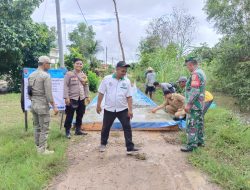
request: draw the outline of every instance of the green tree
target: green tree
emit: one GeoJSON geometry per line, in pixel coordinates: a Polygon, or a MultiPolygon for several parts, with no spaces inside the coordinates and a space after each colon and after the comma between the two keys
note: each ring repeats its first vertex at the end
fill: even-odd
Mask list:
{"type": "Polygon", "coordinates": [[[43,54],[49,54],[50,48],[54,46],[55,36],[55,29],[50,29],[44,24],[38,24],[33,22],[30,16],[34,10],[43,0],[4,0],[0,2],[0,70],[0,75],[7,75],[10,86],[12,90],[17,91],[19,90],[19,86],[21,82],[21,71],[23,67],[27,66],[31,67],[35,67],[37,62],[37,57],[43,54]]]}
{"type": "Polygon", "coordinates": [[[249,109],[250,97],[249,89],[250,83],[250,38],[250,0],[208,0],[205,5],[204,9],[208,15],[208,19],[214,22],[217,29],[223,36],[219,43],[215,46],[214,51],[215,56],[212,62],[215,66],[214,72],[217,79],[217,88],[223,91],[231,94],[239,98],[239,102],[244,108],[249,109]]]}
{"type": "Polygon", "coordinates": [[[77,27],[69,34],[69,38],[72,43],[69,47],[70,49],[73,48],[78,49],[82,56],[89,60],[90,64],[94,62],[94,58],[96,54],[97,53],[102,50],[102,47],[100,45],[100,41],[96,40],[95,39],[95,33],[93,30],[92,26],[88,26],[84,23],[79,23],[77,27]]]}

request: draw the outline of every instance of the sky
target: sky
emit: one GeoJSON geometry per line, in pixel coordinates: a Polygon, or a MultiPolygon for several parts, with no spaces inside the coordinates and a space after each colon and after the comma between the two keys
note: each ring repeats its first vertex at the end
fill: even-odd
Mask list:
{"type": "MultiPolygon", "coordinates": [[[[183,9],[196,18],[197,24],[196,33],[192,45],[197,47],[201,43],[206,42],[210,47],[216,44],[221,36],[213,29],[213,24],[207,21],[205,12],[202,10],[206,0],[116,0],[119,14],[121,30],[122,40],[125,52],[126,59],[130,62],[138,60],[138,47],[140,40],[146,36],[145,32],[149,23],[154,19],[170,13],[174,7],[183,9]]],[[[96,35],[96,39],[100,41],[103,48],[107,47],[108,51],[108,63],[115,62],[121,59],[121,54],[118,41],[116,20],[114,12],[113,0],[78,0],[79,3],[85,17],[88,25],[92,25],[96,35]]],[[[61,13],[63,34],[64,52],[68,53],[65,46],[70,44],[68,37],[68,33],[72,31],[80,22],[85,22],[85,21],[77,4],[77,0],[60,0],[61,13]]],[[[56,15],[55,0],[44,0],[32,15],[32,19],[36,22],[41,23],[45,23],[49,26],[56,26],[56,15]]],[[[100,60],[105,60],[105,51],[103,50],[96,55],[100,60]]]]}

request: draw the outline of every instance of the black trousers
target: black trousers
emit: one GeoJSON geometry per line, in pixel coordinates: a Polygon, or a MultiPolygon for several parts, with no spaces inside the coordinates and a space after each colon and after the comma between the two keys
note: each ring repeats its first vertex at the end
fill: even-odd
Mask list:
{"type": "Polygon", "coordinates": [[[86,109],[84,102],[84,100],[80,100],[80,98],[77,102],[77,108],[75,108],[70,104],[71,105],[66,105],[66,111],[65,109],[66,114],[66,118],[65,121],[64,126],[67,132],[69,132],[72,125],[73,118],[74,116],[74,112],[76,112],[76,132],[80,131],[82,123],[82,119],[85,112],[85,107],[86,109]]]}
{"type": "Polygon", "coordinates": [[[101,134],[101,143],[102,145],[106,145],[108,141],[110,130],[113,123],[116,118],[121,122],[124,132],[125,141],[128,152],[134,148],[134,145],[132,141],[132,132],[131,128],[130,119],[128,116],[128,109],[127,109],[120,112],[110,112],[106,110],[104,110],[103,124],[101,134]]]}

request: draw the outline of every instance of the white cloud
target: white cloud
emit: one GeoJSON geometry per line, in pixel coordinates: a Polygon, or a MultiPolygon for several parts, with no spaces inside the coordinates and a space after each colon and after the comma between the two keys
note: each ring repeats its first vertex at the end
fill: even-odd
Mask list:
{"type": "MultiPolygon", "coordinates": [[[[171,13],[172,7],[178,7],[186,9],[191,15],[195,16],[198,22],[197,34],[193,44],[197,46],[201,43],[206,42],[211,46],[215,44],[220,36],[213,30],[212,25],[207,22],[205,13],[202,9],[204,5],[204,1],[198,0],[140,0],[117,0],[118,9],[120,18],[122,34],[122,39],[127,59],[133,61],[137,59],[136,52],[141,38],[145,36],[145,31],[149,22],[154,18],[160,17],[162,15],[171,13]]],[[[116,62],[121,56],[117,36],[116,22],[114,13],[113,0],[78,0],[89,25],[92,25],[96,33],[96,39],[101,41],[103,47],[108,47],[108,59],[110,63],[113,57],[116,62]]],[[[61,18],[65,18],[67,26],[63,25],[66,29],[66,33],[70,32],[80,22],[85,22],[75,0],[60,0],[61,6],[61,18]]],[[[50,26],[56,26],[56,12],[54,0],[44,0],[40,7],[36,9],[32,16],[33,20],[37,22],[45,22],[50,26]]],[[[105,55],[105,52],[101,52],[97,55],[100,59],[104,59],[105,55]]],[[[67,44],[69,43],[67,39],[67,44]]]]}

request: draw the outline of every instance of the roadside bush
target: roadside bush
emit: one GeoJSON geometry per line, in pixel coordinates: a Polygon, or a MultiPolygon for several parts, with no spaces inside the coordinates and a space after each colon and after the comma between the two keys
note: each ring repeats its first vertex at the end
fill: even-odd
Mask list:
{"type": "Polygon", "coordinates": [[[98,82],[99,84],[99,79],[97,75],[93,72],[91,71],[86,72],[88,73],[89,86],[90,90],[90,91],[95,92],[97,92],[98,82]]]}

